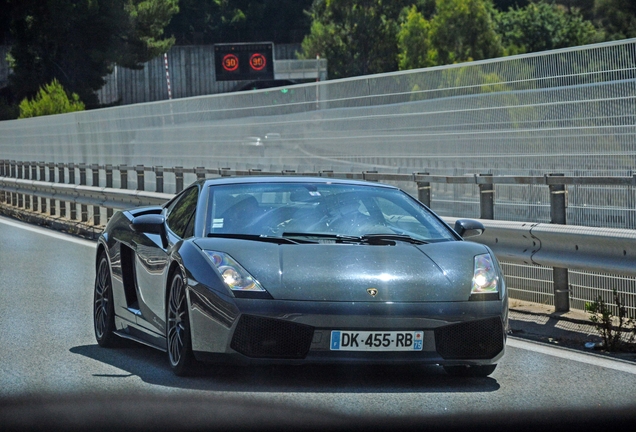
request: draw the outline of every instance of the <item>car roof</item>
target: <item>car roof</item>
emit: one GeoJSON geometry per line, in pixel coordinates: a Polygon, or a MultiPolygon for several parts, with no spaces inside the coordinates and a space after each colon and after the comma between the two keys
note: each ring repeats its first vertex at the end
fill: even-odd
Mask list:
{"type": "Polygon", "coordinates": [[[380,183],[361,180],[344,179],[323,177],[286,176],[254,176],[232,177],[224,177],[212,179],[200,180],[206,186],[231,184],[276,183],[315,183],[330,184],[351,185],[379,187],[390,189],[398,189],[397,187],[380,183]]]}

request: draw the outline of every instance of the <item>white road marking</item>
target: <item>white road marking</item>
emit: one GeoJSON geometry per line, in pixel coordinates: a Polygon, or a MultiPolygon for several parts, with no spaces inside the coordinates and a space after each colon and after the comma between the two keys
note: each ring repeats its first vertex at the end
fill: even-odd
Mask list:
{"type": "Polygon", "coordinates": [[[583,353],[560,347],[554,347],[541,343],[523,340],[516,338],[508,337],[506,345],[512,347],[522,349],[565,359],[579,362],[601,367],[611,369],[636,375],[636,365],[619,360],[611,359],[591,354],[583,353]]]}
{"type": "Polygon", "coordinates": [[[95,248],[97,244],[96,242],[79,238],[66,234],[61,233],[44,228],[35,226],[28,224],[0,217],[0,223],[21,229],[45,235],[77,244],[90,247],[95,248]]]}

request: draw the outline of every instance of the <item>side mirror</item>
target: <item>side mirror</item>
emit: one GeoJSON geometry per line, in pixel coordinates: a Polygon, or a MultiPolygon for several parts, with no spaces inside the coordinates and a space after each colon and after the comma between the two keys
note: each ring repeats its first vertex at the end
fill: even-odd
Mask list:
{"type": "Polygon", "coordinates": [[[133,231],[138,233],[159,235],[161,237],[162,245],[165,249],[168,243],[164,216],[156,214],[146,214],[135,217],[131,222],[130,226],[133,231]]]}
{"type": "Polygon", "coordinates": [[[484,225],[480,222],[476,220],[470,219],[459,219],[455,221],[454,230],[463,238],[478,236],[482,234],[485,230],[484,225]]]}

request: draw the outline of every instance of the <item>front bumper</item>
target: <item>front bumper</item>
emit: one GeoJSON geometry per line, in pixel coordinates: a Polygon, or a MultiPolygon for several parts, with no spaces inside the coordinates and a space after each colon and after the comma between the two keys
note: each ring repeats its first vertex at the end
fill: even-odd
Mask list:
{"type": "Polygon", "coordinates": [[[507,300],[484,301],[411,303],[345,302],[311,302],[247,299],[233,299],[232,304],[220,307],[191,290],[190,295],[191,308],[190,312],[193,350],[197,359],[207,361],[255,364],[285,363],[290,364],[319,363],[390,363],[464,364],[477,365],[494,363],[504,354],[507,324],[507,300]],[[403,331],[420,330],[424,332],[423,351],[376,352],[334,351],[330,349],[331,330],[403,331]]]}

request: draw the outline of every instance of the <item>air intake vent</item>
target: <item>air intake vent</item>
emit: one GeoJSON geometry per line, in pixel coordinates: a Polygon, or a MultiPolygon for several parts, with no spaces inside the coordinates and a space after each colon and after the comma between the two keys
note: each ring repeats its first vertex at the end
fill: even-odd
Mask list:
{"type": "Polygon", "coordinates": [[[231,344],[232,349],[249,357],[258,358],[302,359],[307,355],[313,337],[314,327],[276,319],[259,317],[244,314],[239,320],[231,344]]]}
{"type": "Polygon", "coordinates": [[[496,317],[483,320],[449,325],[435,329],[435,334],[436,348],[441,357],[445,359],[489,359],[494,357],[504,349],[504,342],[503,325],[500,318],[496,317]]]}

